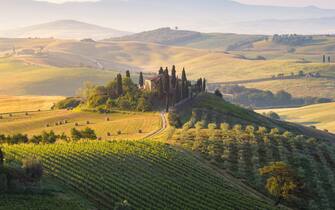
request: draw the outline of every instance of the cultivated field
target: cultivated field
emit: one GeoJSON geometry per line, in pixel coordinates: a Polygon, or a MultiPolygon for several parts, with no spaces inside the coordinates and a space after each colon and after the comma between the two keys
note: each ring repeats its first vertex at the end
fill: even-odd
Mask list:
{"type": "Polygon", "coordinates": [[[278,109],[264,110],[257,110],[257,112],[261,113],[266,112],[273,111],[279,114],[283,120],[289,121],[297,123],[300,123],[307,126],[315,126],[319,129],[326,129],[330,131],[331,132],[335,132],[335,103],[328,103],[324,104],[320,104],[302,107],[300,108],[278,109]]]}
{"type": "Polygon", "coordinates": [[[95,130],[99,138],[100,136],[103,140],[116,139],[139,139],[144,137],[150,133],[158,130],[161,126],[161,119],[159,113],[142,113],[122,112],[118,112],[110,114],[103,114],[87,112],[80,112],[64,110],[54,110],[50,111],[46,111],[11,114],[3,114],[0,120],[0,133],[5,134],[11,134],[22,133],[27,134],[30,136],[39,134],[43,131],[48,131],[52,130],[57,134],[62,134],[63,132],[67,135],[70,135],[70,131],[72,128],[83,129],[89,127],[95,130]],[[122,134],[117,134],[119,130],[122,134]]]}

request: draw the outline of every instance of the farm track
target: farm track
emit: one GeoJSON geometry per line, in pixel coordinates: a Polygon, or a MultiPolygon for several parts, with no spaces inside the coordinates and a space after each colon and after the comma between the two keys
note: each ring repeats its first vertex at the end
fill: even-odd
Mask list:
{"type": "Polygon", "coordinates": [[[162,125],[160,129],[148,134],[148,135],[143,138],[144,139],[146,139],[152,137],[161,133],[167,128],[167,122],[165,114],[165,112],[161,112],[160,114],[161,120],[161,125],[162,125]]]}

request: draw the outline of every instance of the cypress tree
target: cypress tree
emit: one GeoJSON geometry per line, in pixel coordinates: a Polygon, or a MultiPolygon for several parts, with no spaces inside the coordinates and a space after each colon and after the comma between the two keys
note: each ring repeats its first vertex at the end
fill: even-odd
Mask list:
{"type": "Polygon", "coordinates": [[[174,95],[175,101],[174,99],[175,103],[178,103],[180,101],[181,97],[180,98],[181,94],[181,91],[178,79],[178,78],[177,76],[176,82],[175,95],[174,93],[175,97],[174,95]]]}
{"type": "Polygon", "coordinates": [[[175,65],[172,66],[171,75],[171,84],[174,89],[176,86],[176,70],[175,65]]]}
{"type": "Polygon", "coordinates": [[[182,73],[182,77],[181,92],[181,98],[184,99],[187,97],[188,90],[186,89],[188,89],[187,86],[188,86],[187,81],[186,75],[185,68],[183,68],[182,73]]]}
{"type": "Polygon", "coordinates": [[[326,63],[326,55],[323,55],[323,63],[326,63]]]}
{"type": "Polygon", "coordinates": [[[202,90],[203,81],[202,78],[199,78],[197,81],[197,92],[201,92],[202,90]]]}
{"type": "Polygon", "coordinates": [[[160,76],[159,83],[159,87],[158,91],[160,98],[163,98],[164,94],[164,83],[163,85],[164,81],[164,77],[162,76],[160,76]]]}
{"type": "Polygon", "coordinates": [[[126,72],[126,77],[129,78],[130,78],[130,71],[128,69],[126,72]]]}
{"type": "Polygon", "coordinates": [[[205,92],[206,90],[206,82],[207,82],[205,78],[203,80],[202,88],[202,92],[205,92]]]}
{"type": "Polygon", "coordinates": [[[144,86],[144,83],[143,74],[144,73],[140,72],[139,79],[139,86],[142,87],[144,86]]]}
{"type": "Polygon", "coordinates": [[[159,71],[159,75],[162,75],[164,72],[163,67],[160,67],[159,71]]]}
{"type": "Polygon", "coordinates": [[[328,56],[328,62],[331,63],[331,58],[332,57],[328,56]]]}
{"type": "Polygon", "coordinates": [[[0,169],[3,167],[4,163],[4,157],[1,146],[0,149],[0,169]]]}
{"type": "Polygon", "coordinates": [[[166,67],[164,74],[164,90],[166,102],[166,111],[167,113],[169,109],[170,93],[170,79],[168,70],[166,67]]]}
{"type": "Polygon", "coordinates": [[[122,75],[120,74],[119,74],[117,76],[117,93],[119,97],[123,95],[122,79],[122,75]]]}

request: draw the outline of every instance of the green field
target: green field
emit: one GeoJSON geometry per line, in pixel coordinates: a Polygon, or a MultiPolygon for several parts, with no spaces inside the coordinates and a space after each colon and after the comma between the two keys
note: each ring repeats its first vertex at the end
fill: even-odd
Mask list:
{"type": "MultiPolygon", "coordinates": [[[[100,209],[112,209],[118,202],[126,200],[136,209],[238,209],[274,209],[270,205],[246,191],[237,189],[234,185],[221,175],[204,165],[192,156],[163,143],[118,141],[109,142],[105,141],[101,142],[93,141],[94,142],[72,143],[45,145],[26,145],[4,146],[7,157],[20,160],[26,156],[33,155],[41,159],[49,176],[55,177],[92,201],[100,209]]],[[[0,203],[5,202],[1,199],[0,203]]]]}

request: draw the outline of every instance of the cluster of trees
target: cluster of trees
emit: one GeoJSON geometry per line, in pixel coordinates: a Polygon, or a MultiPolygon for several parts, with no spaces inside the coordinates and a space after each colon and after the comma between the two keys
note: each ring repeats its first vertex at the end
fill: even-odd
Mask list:
{"type": "Polygon", "coordinates": [[[55,105],[55,108],[64,109],[72,109],[81,104],[85,109],[94,109],[103,112],[110,111],[114,109],[137,111],[150,111],[157,106],[165,106],[168,111],[169,106],[173,106],[184,99],[188,98],[197,93],[206,91],[206,79],[202,78],[200,79],[193,85],[187,79],[185,68],[182,70],[181,79],[179,79],[176,73],[176,68],[173,64],[171,74],[166,66],[165,71],[161,66],[158,72],[157,79],[158,83],[155,88],[145,88],[143,73],[140,71],[138,84],[134,83],[131,78],[130,72],[127,70],[124,78],[121,74],[117,74],[116,78],[105,86],[98,85],[94,85],[90,83],[86,83],[84,88],[79,91],[80,98],[68,98],[55,105]]]}
{"type": "Polygon", "coordinates": [[[188,148],[201,154],[216,166],[226,170],[233,175],[247,183],[263,193],[268,193],[276,200],[276,204],[283,203],[298,209],[331,209],[335,204],[335,200],[331,190],[335,183],[326,178],[333,177],[332,164],[335,157],[332,152],[334,148],[330,142],[324,145],[318,139],[310,138],[287,131],[281,131],[276,128],[269,129],[265,127],[256,127],[252,125],[243,126],[239,124],[232,126],[226,123],[205,123],[202,121],[192,122],[195,126],[191,127],[189,122],[183,125],[182,129],[176,129],[171,139],[178,142],[188,148]]]}
{"type": "Polygon", "coordinates": [[[308,36],[293,34],[287,34],[281,35],[275,34],[272,39],[272,41],[281,44],[289,45],[293,45],[297,46],[307,44],[314,40],[312,36],[308,36]]]}
{"type": "Polygon", "coordinates": [[[71,137],[68,137],[64,132],[60,135],[55,134],[55,132],[51,130],[52,131],[46,132],[48,131],[44,131],[39,135],[33,135],[33,136],[29,138],[28,135],[19,133],[20,134],[8,135],[0,135],[0,144],[11,144],[9,145],[18,144],[26,144],[30,143],[35,144],[52,144],[56,142],[58,140],[69,141],[71,140],[76,141],[82,139],[92,140],[96,140],[97,136],[94,130],[88,127],[81,131],[74,128],[71,131],[71,137]]]}
{"type": "Polygon", "coordinates": [[[207,82],[205,78],[201,78],[197,80],[196,84],[192,85],[187,79],[185,68],[183,68],[182,72],[181,79],[178,78],[176,74],[176,68],[173,64],[171,71],[171,76],[168,69],[166,66],[165,71],[162,67],[159,69],[158,76],[160,77],[159,81],[158,94],[160,98],[165,100],[166,112],[171,105],[173,106],[177,103],[187,98],[191,97],[195,94],[206,91],[206,86],[207,82]]]}
{"type": "Polygon", "coordinates": [[[71,136],[72,140],[77,141],[83,139],[92,140],[96,140],[97,138],[97,136],[94,130],[90,128],[89,129],[88,127],[83,130],[80,130],[82,131],[75,129],[77,128],[72,128],[71,131],[71,136]]]}
{"type": "Polygon", "coordinates": [[[55,143],[58,139],[67,140],[68,138],[64,133],[61,135],[57,135],[52,131],[46,132],[48,131],[43,131],[41,135],[35,135],[30,138],[29,139],[28,135],[19,133],[18,134],[10,135],[0,135],[0,144],[6,143],[7,144],[19,144],[26,143],[41,144],[39,143],[48,144],[55,143]]]}
{"type": "Polygon", "coordinates": [[[80,92],[81,97],[83,100],[83,104],[85,104],[87,108],[92,108],[100,110],[109,110],[116,109],[127,110],[148,111],[152,109],[153,101],[153,93],[141,89],[138,87],[144,85],[143,75],[144,74],[140,73],[139,86],[133,82],[130,76],[130,72],[127,70],[125,78],[119,73],[114,80],[110,82],[105,86],[101,86],[95,85],[88,83],[80,92]]]}
{"type": "Polygon", "coordinates": [[[296,106],[313,104],[318,103],[325,103],[330,102],[333,100],[326,98],[309,97],[301,98],[295,98],[289,93],[283,90],[276,93],[275,94],[270,91],[265,91],[257,89],[251,88],[247,88],[243,86],[237,85],[233,85],[229,86],[225,86],[221,88],[223,93],[232,95],[232,97],[226,99],[234,103],[239,104],[246,107],[264,107],[287,106],[296,106]]]}
{"type": "Polygon", "coordinates": [[[34,185],[40,181],[43,175],[43,165],[38,159],[34,158],[30,158],[24,159],[20,165],[11,161],[6,159],[5,163],[5,157],[1,147],[0,148],[0,193],[15,192],[23,192],[30,189],[30,187],[34,185]]]}

